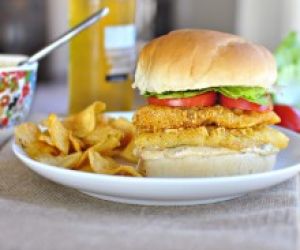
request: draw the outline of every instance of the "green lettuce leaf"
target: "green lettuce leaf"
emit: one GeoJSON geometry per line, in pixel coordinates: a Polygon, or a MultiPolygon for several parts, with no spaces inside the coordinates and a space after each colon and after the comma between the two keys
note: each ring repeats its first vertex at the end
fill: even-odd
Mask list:
{"type": "Polygon", "coordinates": [[[269,99],[267,93],[265,89],[261,87],[221,87],[216,89],[216,91],[224,95],[235,99],[242,98],[247,100],[261,105],[265,105],[269,104],[269,99]]]}
{"type": "Polygon", "coordinates": [[[149,97],[153,96],[154,97],[161,99],[165,99],[180,98],[185,98],[194,96],[213,90],[210,88],[206,88],[208,89],[200,90],[195,90],[177,91],[168,91],[158,94],[159,93],[149,92],[144,93],[144,96],[149,97]]]}
{"type": "Polygon", "coordinates": [[[171,91],[165,92],[159,94],[152,92],[147,92],[143,95],[148,97],[153,96],[160,99],[181,98],[185,98],[194,96],[205,93],[205,92],[214,91],[222,94],[228,97],[236,99],[241,98],[245,99],[252,102],[262,105],[266,105],[270,102],[269,101],[266,90],[264,88],[258,87],[234,87],[228,86],[230,87],[220,87],[208,88],[200,90],[175,91],[171,91]]]}

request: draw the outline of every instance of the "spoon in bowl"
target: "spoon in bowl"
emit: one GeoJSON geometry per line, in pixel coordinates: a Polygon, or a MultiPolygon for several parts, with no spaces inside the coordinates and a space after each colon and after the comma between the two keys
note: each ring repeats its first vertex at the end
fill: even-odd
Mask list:
{"type": "Polygon", "coordinates": [[[66,43],[71,39],[82,31],[89,27],[105,16],[109,13],[109,8],[106,7],[101,9],[80,23],[76,26],[65,33],[49,44],[31,56],[25,60],[18,63],[18,66],[35,63],[46,56],[54,50],[66,43]]]}

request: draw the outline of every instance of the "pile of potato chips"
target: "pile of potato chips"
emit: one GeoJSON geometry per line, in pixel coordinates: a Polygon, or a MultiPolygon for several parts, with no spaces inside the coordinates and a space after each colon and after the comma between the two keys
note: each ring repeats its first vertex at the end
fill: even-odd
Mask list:
{"type": "Polygon", "coordinates": [[[105,110],[105,104],[101,102],[96,102],[84,110],[77,114],[69,116],[61,120],[54,114],[50,114],[47,119],[43,120],[40,126],[33,123],[24,123],[15,128],[15,134],[16,143],[21,146],[30,157],[38,161],[48,164],[70,169],[79,170],[103,174],[134,176],[142,176],[134,167],[121,162],[137,163],[137,159],[132,153],[134,142],[134,125],[125,119],[121,118],[114,119],[105,117],[102,112],[105,110]]]}

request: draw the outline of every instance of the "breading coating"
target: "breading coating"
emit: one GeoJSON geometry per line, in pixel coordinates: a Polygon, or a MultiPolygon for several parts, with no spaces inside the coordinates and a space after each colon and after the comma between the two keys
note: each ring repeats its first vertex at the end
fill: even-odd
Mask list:
{"type": "Polygon", "coordinates": [[[203,126],[213,125],[228,128],[249,128],[257,126],[276,124],[280,122],[280,118],[272,111],[263,112],[245,111],[234,109],[236,110],[229,109],[219,105],[210,107],[198,108],[178,108],[163,106],[148,105],[139,109],[136,113],[133,120],[134,124],[139,132],[154,132],[161,131],[165,129],[193,128],[197,128],[203,126]]]}
{"type": "Polygon", "coordinates": [[[153,133],[142,133],[137,136],[135,140],[136,149],[149,148],[168,148],[182,146],[197,146],[218,147],[222,147],[237,150],[241,150],[246,148],[257,147],[267,144],[270,144],[279,149],[287,147],[289,139],[282,133],[270,127],[264,126],[263,127],[239,129],[227,129],[222,127],[210,126],[207,127],[203,126],[198,128],[184,129],[176,129],[153,133]]]}

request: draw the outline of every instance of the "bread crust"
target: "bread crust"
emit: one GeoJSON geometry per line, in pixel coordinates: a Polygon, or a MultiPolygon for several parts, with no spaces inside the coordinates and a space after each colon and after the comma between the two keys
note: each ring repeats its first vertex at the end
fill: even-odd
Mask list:
{"type": "Polygon", "coordinates": [[[276,161],[276,154],[262,155],[255,153],[242,153],[238,154],[214,155],[204,157],[195,155],[178,158],[165,158],[140,160],[139,168],[147,177],[213,177],[228,176],[243,175],[270,171],[273,167],[276,161]]]}
{"type": "Polygon", "coordinates": [[[160,93],[167,91],[179,91],[201,89],[210,87],[231,86],[258,86],[270,89],[276,78],[276,63],[274,58],[270,52],[262,46],[250,42],[238,36],[220,32],[208,30],[199,30],[187,29],[185,30],[177,30],[153,40],[144,47],[140,54],[136,72],[134,86],[140,89],[141,93],[147,92],[145,91],[160,93]]]}

